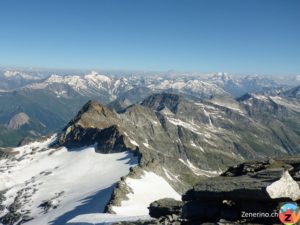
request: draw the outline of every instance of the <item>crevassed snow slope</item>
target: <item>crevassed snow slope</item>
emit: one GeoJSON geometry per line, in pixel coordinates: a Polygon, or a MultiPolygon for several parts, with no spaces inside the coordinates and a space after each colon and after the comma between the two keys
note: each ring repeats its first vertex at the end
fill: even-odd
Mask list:
{"type": "Polygon", "coordinates": [[[152,172],[144,171],[144,175],[140,179],[128,178],[125,180],[126,184],[132,191],[132,193],[127,194],[128,200],[121,201],[121,206],[114,206],[113,210],[117,215],[128,216],[135,216],[148,215],[149,213],[148,206],[153,202],[160,199],[170,197],[168,198],[173,198],[177,200],[181,200],[181,196],[176,192],[164,178],[152,172]]]}
{"type": "MultiPolygon", "coordinates": [[[[108,201],[114,185],[119,180],[121,176],[128,174],[130,167],[137,164],[137,160],[129,152],[110,154],[104,154],[96,153],[94,147],[89,147],[70,151],[66,148],[54,149],[47,147],[56,137],[43,142],[36,142],[23,147],[15,148],[14,151],[19,153],[15,156],[15,160],[4,159],[0,160],[0,191],[7,190],[5,194],[6,199],[3,203],[6,207],[19,200],[21,207],[17,210],[23,214],[27,212],[27,215],[33,219],[25,224],[36,225],[42,225],[51,224],[58,225],[65,224],[74,217],[81,214],[96,213],[102,213],[108,201]],[[46,201],[52,204],[44,204],[45,207],[41,207],[41,203],[46,201]],[[47,212],[47,205],[51,208],[47,212]]],[[[7,210],[0,215],[3,216],[7,210]]]]}

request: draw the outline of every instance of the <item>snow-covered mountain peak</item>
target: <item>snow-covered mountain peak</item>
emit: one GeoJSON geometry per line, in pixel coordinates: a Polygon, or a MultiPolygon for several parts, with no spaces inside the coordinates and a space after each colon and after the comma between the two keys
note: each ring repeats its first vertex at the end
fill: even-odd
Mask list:
{"type": "Polygon", "coordinates": [[[7,70],[3,72],[4,77],[5,77],[9,79],[13,79],[20,78],[28,80],[37,80],[40,78],[31,75],[24,72],[17,71],[13,70],[7,70]]]}
{"type": "Polygon", "coordinates": [[[215,79],[216,78],[224,80],[222,81],[227,81],[232,79],[232,78],[228,73],[220,72],[214,75],[215,79]]]}
{"type": "Polygon", "coordinates": [[[84,75],[84,78],[88,80],[90,80],[96,82],[104,82],[108,83],[112,82],[112,79],[104,75],[99,74],[97,73],[99,72],[93,71],[91,73],[84,75]]]}
{"type": "Polygon", "coordinates": [[[25,87],[31,89],[45,89],[49,90],[55,94],[63,92],[68,93],[70,89],[75,91],[76,93],[89,99],[99,98],[104,102],[108,102],[116,99],[119,93],[122,93],[132,88],[127,79],[125,78],[115,78],[100,74],[97,72],[93,71],[84,75],[67,75],[63,76],[61,75],[53,74],[45,80],[41,82],[34,83],[25,87]]]}

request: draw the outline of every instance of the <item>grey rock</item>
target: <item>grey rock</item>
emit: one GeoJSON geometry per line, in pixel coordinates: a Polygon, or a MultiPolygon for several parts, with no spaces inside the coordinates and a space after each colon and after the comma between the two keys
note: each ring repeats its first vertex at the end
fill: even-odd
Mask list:
{"type": "Polygon", "coordinates": [[[171,221],[175,220],[179,217],[176,215],[180,215],[181,211],[181,208],[183,204],[183,202],[179,201],[169,198],[164,198],[166,199],[161,199],[154,202],[150,204],[149,208],[149,212],[150,216],[155,218],[159,218],[163,216],[168,216],[168,219],[171,221]]]}
{"type": "Polygon", "coordinates": [[[182,209],[182,218],[192,223],[187,224],[201,224],[204,222],[211,222],[216,223],[222,220],[222,224],[274,224],[278,222],[278,218],[259,217],[255,218],[242,218],[242,212],[260,212],[272,214],[272,212],[279,210],[280,206],[286,202],[291,202],[293,197],[291,196],[272,198],[267,191],[267,187],[280,179],[288,173],[284,171],[289,171],[292,177],[298,174],[299,168],[300,158],[295,157],[291,159],[287,158],[247,162],[231,167],[220,176],[203,180],[183,195],[183,200],[186,201],[182,209]]]}

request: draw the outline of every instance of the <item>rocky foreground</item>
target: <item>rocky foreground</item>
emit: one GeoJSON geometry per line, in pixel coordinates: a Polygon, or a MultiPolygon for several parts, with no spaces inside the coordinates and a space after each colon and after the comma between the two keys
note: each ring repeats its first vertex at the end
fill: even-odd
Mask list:
{"type": "Polygon", "coordinates": [[[182,202],[171,199],[162,199],[152,203],[149,208],[150,214],[154,219],[153,221],[139,222],[117,223],[120,224],[141,224],[145,225],[156,224],[189,224],[193,225],[206,224],[281,224],[277,214],[281,205],[287,202],[295,202],[300,203],[300,190],[299,186],[300,176],[300,157],[288,159],[284,159],[268,160],[252,162],[246,162],[230,168],[219,177],[209,178],[199,183],[182,196],[182,202]],[[251,216],[247,216],[248,213],[257,213],[257,217],[251,216]],[[274,217],[266,217],[267,213],[274,217]]]}

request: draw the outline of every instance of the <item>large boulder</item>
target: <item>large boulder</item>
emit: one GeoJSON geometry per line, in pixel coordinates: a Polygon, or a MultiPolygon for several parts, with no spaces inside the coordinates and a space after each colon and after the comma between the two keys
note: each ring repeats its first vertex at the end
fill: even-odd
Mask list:
{"type": "Polygon", "coordinates": [[[171,198],[165,198],[156,201],[150,204],[149,211],[150,216],[155,218],[159,218],[163,216],[170,215],[178,215],[178,217],[181,213],[181,208],[183,204],[183,202],[175,200],[171,198]]]}

